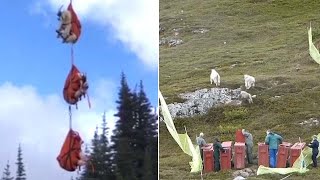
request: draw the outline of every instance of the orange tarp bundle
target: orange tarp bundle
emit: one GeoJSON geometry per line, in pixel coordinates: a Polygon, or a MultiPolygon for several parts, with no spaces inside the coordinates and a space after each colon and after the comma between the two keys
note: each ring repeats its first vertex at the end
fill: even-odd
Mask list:
{"type": "Polygon", "coordinates": [[[59,155],[57,158],[57,159],[59,163],[60,167],[68,171],[74,171],[76,170],[78,166],[78,162],[81,158],[80,159],[81,146],[82,142],[81,138],[77,132],[70,129],[68,134],[62,147],[59,155]]]}
{"type": "Polygon", "coordinates": [[[63,95],[66,102],[70,104],[75,104],[79,101],[78,100],[75,96],[76,92],[81,88],[81,77],[79,76],[80,72],[78,69],[75,65],[72,65],[72,67],[69,73],[65,82],[64,88],[63,91],[63,95]]]}

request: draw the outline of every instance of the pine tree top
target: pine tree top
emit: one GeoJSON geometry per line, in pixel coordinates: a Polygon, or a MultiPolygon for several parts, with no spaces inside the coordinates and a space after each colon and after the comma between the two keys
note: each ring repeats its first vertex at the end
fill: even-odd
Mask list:
{"type": "Polygon", "coordinates": [[[22,155],[22,151],[21,144],[19,144],[17,158],[17,162],[15,163],[17,166],[16,176],[16,180],[25,180],[26,178],[26,176],[24,164],[22,160],[23,160],[22,155]]]}

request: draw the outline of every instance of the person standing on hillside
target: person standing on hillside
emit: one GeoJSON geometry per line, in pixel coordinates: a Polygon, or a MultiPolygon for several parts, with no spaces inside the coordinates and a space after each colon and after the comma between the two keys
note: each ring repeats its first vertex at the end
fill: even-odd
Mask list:
{"type": "Polygon", "coordinates": [[[312,148],[312,155],[313,167],[317,167],[317,156],[319,152],[318,147],[319,147],[319,143],[317,139],[317,136],[315,135],[313,135],[313,141],[307,145],[308,147],[312,148]]]}
{"type": "Polygon", "coordinates": [[[213,146],[214,152],[214,170],[217,171],[215,172],[220,171],[220,151],[223,151],[223,146],[222,148],[221,142],[220,142],[218,137],[217,136],[214,140],[213,146]]]}
{"type": "Polygon", "coordinates": [[[247,131],[248,130],[242,129],[242,133],[245,137],[246,152],[247,156],[248,164],[253,164],[253,138],[252,134],[247,131]]]}
{"type": "Polygon", "coordinates": [[[203,162],[203,151],[202,146],[203,148],[206,144],[206,142],[203,137],[204,137],[204,134],[201,132],[199,137],[196,137],[196,141],[199,146],[202,160],[203,162]]]}
{"type": "Polygon", "coordinates": [[[277,159],[276,157],[278,150],[278,145],[282,143],[283,138],[279,135],[274,133],[270,130],[267,130],[267,135],[265,139],[265,144],[269,145],[269,163],[271,168],[275,168],[277,163],[277,159]]]}

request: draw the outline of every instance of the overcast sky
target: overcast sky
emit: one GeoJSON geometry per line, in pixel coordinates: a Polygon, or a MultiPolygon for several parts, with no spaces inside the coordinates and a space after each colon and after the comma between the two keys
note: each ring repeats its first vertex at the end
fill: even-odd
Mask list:
{"type": "MultiPolygon", "coordinates": [[[[11,173],[15,176],[16,168],[17,145],[21,143],[24,161],[28,180],[69,180],[71,176],[77,174],[65,171],[60,168],[56,159],[68,130],[68,105],[63,101],[62,90],[67,75],[70,69],[70,45],[62,44],[60,39],[56,38],[55,30],[58,25],[56,13],[58,8],[63,4],[66,9],[69,0],[35,0],[31,1],[3,0],[0,7],[0,15],[3,19],[0,31],[0,57],[1,61],[0,70],[0,133],[2,141],[0,151],[0,171],[1,175],[8,159],[11,166],[11,173]]],[[[96,125],[100,125],[103,111],[106,111],[107,122],[109,126],[113,127],[115,120],[114,114],[116,109],[121,71],[126,74],[131,90],[139,80],[143,80],[146,92],[153,106],[157,106],[158,99],[157,95],[158,89],[158,27],[159,0],[73,0],[73,5],[82,23],[82,35],[74,48],[75,54],[75,62],[79,69],[87,73],[90,85],[89,92],[92,108],[88,109],[87,99],[80,102],[78,110],[73,110],[73,128],[78,131],[87,144],[93,136],[96,125]]]]}

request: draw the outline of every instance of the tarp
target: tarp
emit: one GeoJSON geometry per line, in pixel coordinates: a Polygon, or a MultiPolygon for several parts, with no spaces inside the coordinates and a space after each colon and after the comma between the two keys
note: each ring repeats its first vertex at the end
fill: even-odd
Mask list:
{"type": "Polygon", "coordinates": [[[292,173],[296,172],[297,173],[304,173],[308,171],[308,169],[304,168],[303,169],[295,168],[271,168],[260,165],[257,172],[257,175],[268,174],[281,174],[283,175],[292,173]]]}
{"type": "Polygon", "coordinates": [[[163,120],[169,132],[173,138],[177,143],[183,151],[185,153],[192,157],[192,162],[189,162],[189,163],[191,167],[191,172],[195,173],[197,172],[201,172],[202,170],[202,161],[200,153],[200,150],[198,145],[194,145],[191,140],[187,133],[183,134],[178,134],[174,124],[168,108],[166,103],[160,91],[159,92],[159,97],[161,105],[160,106],[162,114],[164,119],[163,120]]]}
{"type": "MultiPolygon", "coordinates": [[[[297,173],[304,173],[308,171],[307,166],[311,164],[312,162],[311,155],[312,157],[312,149],[307,146],[306,146],[302,152],[301,153],[298,159],[294,162],[293,167],[289,168],[271,168],[262,166],[262,165],[258,167],[257,175],[268,174],[275,174],[275,173],[279,174],[283,174],[283,175],[296,172],[297,173]]],[[[320,138],[320,133],[317,136],[319,140],[320,138]]],[[[320,155],[316,156],[319,157],[319,156],[320,155]]]]}
{"type": "Polygon", "coordinates": [[[310,22],[310,27],[308,31],[308,35],[309,47],[309,53],[312,58],[319,64],[320,64],[320,55],[318,50],[315,46],[312,41],[312,31],[311,24],[310,22]]]}

